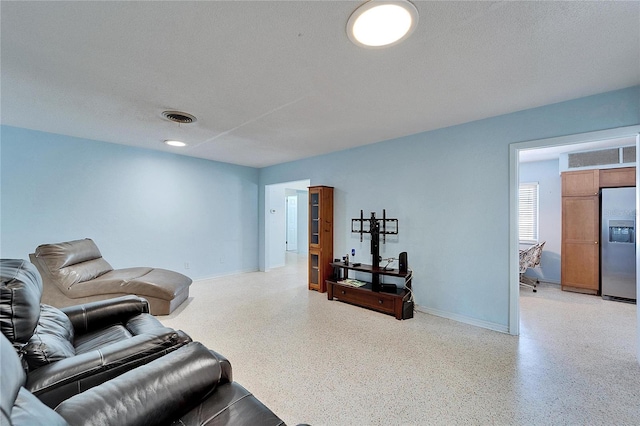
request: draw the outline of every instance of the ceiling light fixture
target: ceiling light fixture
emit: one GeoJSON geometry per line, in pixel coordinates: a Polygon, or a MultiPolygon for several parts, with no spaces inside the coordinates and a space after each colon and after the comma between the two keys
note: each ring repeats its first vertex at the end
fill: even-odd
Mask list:
{"type": "Polygon", "coordinates": [[[408,37],[416,28],[418,21],[418,12],[414,5],[406,0],[391,1],[375,0],[370,0],[356,9],[349,18],[347,25],[347,33],[352,42],[359,46],[366,47],[385,47],[399,43],[408,37]]]}
{"type": "Polygon", "coordinates": [[[163,142],[167,145],[169,145],[175,147],[185,147],[187,144],[183,142],[175,140],[166,140],[163,142]]]}

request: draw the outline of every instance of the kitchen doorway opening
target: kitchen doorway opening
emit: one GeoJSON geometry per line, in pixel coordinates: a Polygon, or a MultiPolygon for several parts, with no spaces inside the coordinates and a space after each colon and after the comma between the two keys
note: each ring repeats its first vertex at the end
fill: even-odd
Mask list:
{"type": "MultiPolygon", "coordinates": [[[[554,138],[514,143],[510,145],[510,254],[509,317],[509,333],[515,335],[520,334],[520,318],[519,253],[519,212],[518,201],[520,178],[520,160],[522,156],[546,150],[559,150],[563,147],[567,150],[578,150],[579,144],[594,144],[612,139],[631,138],[636,146],[636,164],[639,164],[638,157],[640,153],[640,125],[619,128],[554,138]]],[[[640,362],[640,308],[636,315],[638,323],[636,340],[638,361],[640,362]]],[[[640,167],[636,167],[636,199],[638,200],[640,189],[638,184],[640,171],[640,167]]],[[[636,255],[636,270],[640,272],[640,259],[636,255]]],[[[636,240],[636,252],[640,253],[638,249],[638,243],[636,240]]],[[[637,287],[640,287],[640,280],[637,279],[637,287]]],[[[635,208],[638,209],[638,201],[635,208]]]]}

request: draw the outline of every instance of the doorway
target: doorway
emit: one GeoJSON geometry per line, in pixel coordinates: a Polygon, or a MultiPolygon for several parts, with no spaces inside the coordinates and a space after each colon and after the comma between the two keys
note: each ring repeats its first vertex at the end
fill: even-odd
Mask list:
{"type": "Polygon", "coordinates": [[[294,252],[298,250],[298,234],[297,230],[298,226],[298,195],[287,195],[286,198],[286,251],[290,252],[294,252]]]}
{"type": "MultiPolygon", "coordinates": [[[[518,255],[519,242],[518,233],[518,193],[520,170],[520,154],[541,149],[556,148],[569,145],[573,148],[576,144],[593,143],[606,140],[630,137],[635,139],[636,147],[636,164],[640,164],[638,157],[640,153],[640,125],[627,127],[555,138],[516,143],[510,145],[510,287],[509,304],[510,308],[509,321],[509,334],[518,335],[520,331],[520,323],[519,281],[518,266],[519,262],[518,255]]],[[[640,362],[640,308],[638,308],[637,356],[640,362]]],[[[637,167],[636,184],[636,199],[640,190],[638,186],[640,167],[637,167]]],[[[640,260],[636,257],[637,266],[640,266],[640,260]]],[[[636,280],[638,287],[640,287],[640,280],[636,280]]],[[[638,250],[638,242],[635,249],[638,250]]]]}
{"type": "Polygon", "coordinates": [[[288,252],[294,252],[301,256],[307,253],[308,239],[308,188],[310,184],[310,179],[265,185],[265,271],[275,268],[285,266],[288,252]]]}

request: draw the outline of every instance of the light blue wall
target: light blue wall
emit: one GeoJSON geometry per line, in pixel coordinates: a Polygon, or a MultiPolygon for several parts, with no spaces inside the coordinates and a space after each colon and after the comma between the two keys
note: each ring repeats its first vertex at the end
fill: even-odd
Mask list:
{"type": "MultiPolygon", "coordinates": [[[[414,291],[417,304],[425,311],[503,331],[508,331],[509,309],[509,143],[519,142],[640,124],[640,86],[630,88],[391,140],[363,147],[260,169],[260,206],[264,206],[264,185],[309,178],[312,184],[335,186],[334,215],[334,253],[345,253],[353,247],[358,251],[357,259],[369,263],[369,242],[359,243],[358,236],[350,233],[350,219],[358,216],[361,208],[367,216],[372,210],[380,213],[384,207],[389,216],[399,219],[399,234],[396,240],[388,242],[381,250],[382,257],[395,256],[401,251],[408,251],[410,267],[415,271],[414,291]]],[[[264,240],[264,218],[260,218],[260,239],[264,240]]],[[[260,259],[262,269],[265,255],[261,250],[260,259]]]]}
{"type": "Polygon", "coordinates": [[[0,256],[25,257],[40,243],[92,237],[115,268],[145,264],[183,271],[196,279],[264,267],[265,207],[264,187],[268,184],[311,179],[311,183],[335,186],[335,254],[356,248],[358,261],[369,262],[369,240],[360,243],[358,236],[350,233],[351,218],[385,208],[390,217],[399,218],[400,234],[381,248],[382,257],[397,256],[400,251],[409,251],[409,264],[415,271],[414,289],[417,304],[425,311],[499,330],[507,330],[509,311],[509,143],[640,124],[640,86],[478,121],[258,170],[164,153],[3,126],[1,130],[0,256]],[[191,268],[186,272],[183,263],[189,261],[191,268]]]}
{"type": "Polygon", "coordinates": [[[65,241],[89,237],[95,240],[104,257],[115,267],[144,266],[164,267],[184,273],[195,279],[258,269],[258,206],[257,169],[214,162],[178,155],[10,127],[2,126],[0,146],[1,169],[0,252],[2,257],[26,258],[39,244],[65,241]]]}
{"type": "MultiPolygon", "coordinates": [[[[526,275],[548,282],[560,284],[560,265],[562,217],[561,184],[561,179],[558,160],[520,163],[519,171],[521,183],[535,182],[539,183],[539,242],[545,241],[540,266],[527,271],[526,275]]],[[[527,245],[520,248],[531,247],[527,245]]]]}

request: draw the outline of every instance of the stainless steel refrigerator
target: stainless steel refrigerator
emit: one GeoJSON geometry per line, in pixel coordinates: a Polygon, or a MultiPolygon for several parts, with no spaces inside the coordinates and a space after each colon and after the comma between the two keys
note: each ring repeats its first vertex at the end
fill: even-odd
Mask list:
{"type": "Polygon", "coordinates": [[[636,301],[636,254],[635,250],[636,230],[636,215],[635,188],[607,188],[602,190],[601,223],[601,293],[603,298],[614,299],[625,299],[629,301],[636,301]]]}

